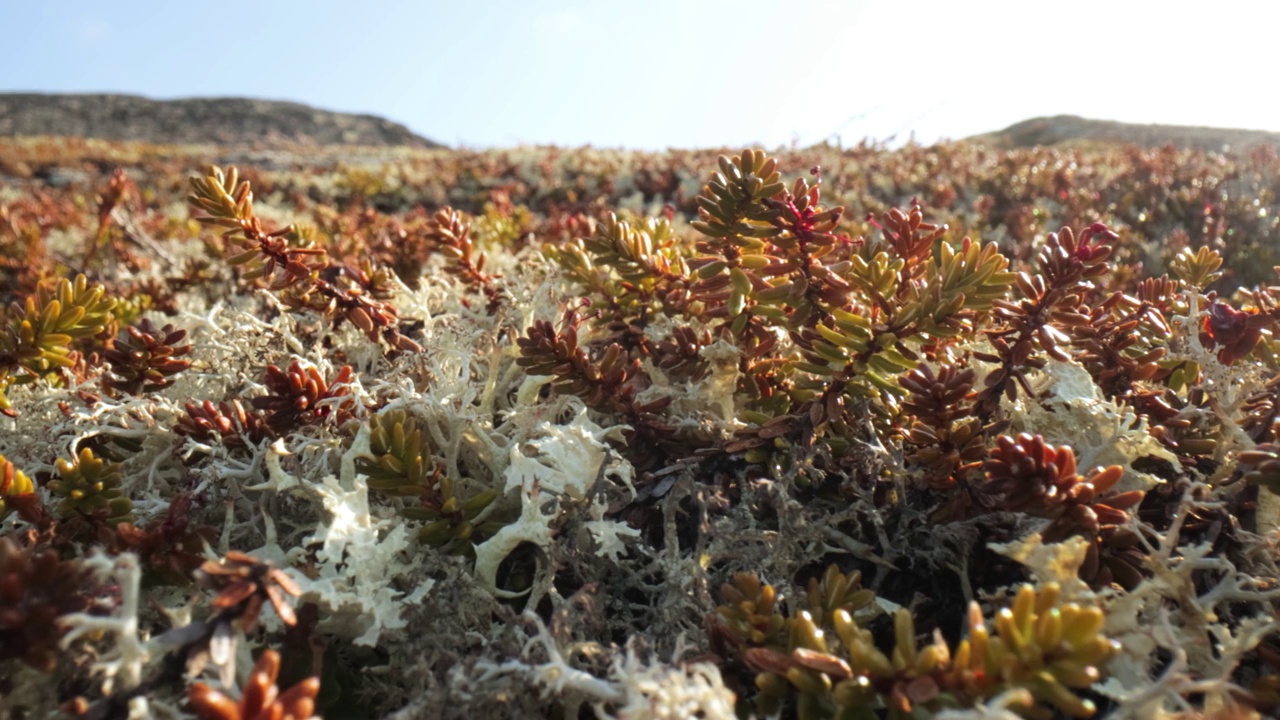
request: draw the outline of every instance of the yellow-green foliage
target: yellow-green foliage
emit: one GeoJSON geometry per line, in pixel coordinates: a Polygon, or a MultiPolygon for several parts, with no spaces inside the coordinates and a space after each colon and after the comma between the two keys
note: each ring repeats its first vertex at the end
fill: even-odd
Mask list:
{"type": "Polygon", "coordinates": [[[369,418],[370,444],[373,455],[357,457],[355,461],[357,470],[367,475],[370,488],[390,495],[419,496],[432,480],[433,465],[429,447],[415,417],[403,411],[386,411],[369,418]]]}
{"type": "Polygon", "coordinates": [[[61,279],[52,291],[41,289],[33,296],[28,296],[23,304],[11,304],[0,338],[0,410],[9,407],[3,390],[11,384],[22,384],[50,376],[60,368],[70,367],[75,364],[73,342],[101,334],[113,318],[114,299],[106,296],[103,285],[90,283],[84,275],[78,275],[74,281],[61,279]]]}
{"type": "Polygon", "coordinates": [[[441,476],[425,494],[420,506],[406,507],[402,512],[405,517],[425,522],[418,532],[419,541],[435,547],[441,547],[460,541],[480,540],[477,536],[486,537],[502,528],[506,524],[500,519],[494,518],[482,523],[479,517],[499,498],[494,490],[481,490],[464,499],[459,496],[456,482],[448,476],[441,476]]]}
{"type": "Polygon", "coordinates": [[[465,499],[460,498],[457,491],[457,483],[432,462],[430,446],[418,420],[404,411],[386,411],[369,419],[371,456],[358,457],[355,461],[357,470],[367,475],[370,488],[394,496],[417,497],[421,504],[404,508],[401,513],[406,517],[425,522],[418,532],[419,539],[426,544],[439,547],[458,541],[470,541],[478,529],[483,534],[491,533],[502,527],[501,521],[476,524],[477,518],[499,497],[492,489],[478,492],[465,499]]]}
{"type": "MultiPolygon", "coordinates": [[[[1026,690],[1035,703],[1019,708],[1028,717],[1050,717],[1052,709],[1080,719],[1095,714],[1095,705],[1071,691],[1089,688],[1102,677],[1101,669],[1119,650],[1119,644],[1102,633],[1104,614],[1100,608],[1060,602],[1060,588],[1051,582],[1037,587],[1024,584],[1009,607],[1001,608],[988,623],[976,602],[969,607],[967,635],[954,649],[939,636],[920,646],[912,613],[902,608],[894,614],[894,645],[888,653],[878,648],[870,631],[856,623],[849,608],[837,607],[824,624],[807,610],[785,620],[786,634],[751,632],[752,647],[744,652],[747,664],[757,669],[756,686],[760,691],[759,710],[768,715],[791,703],[800,719],[872,720],[883,709],[893,718],[917,717],[950,707],[967,707],[1010,690],[1026,690]]],[[[719,615],[738,628],[745,605],[722,607],[719,615]]]]}
{"type": "Polygon", "coordinates": [[[20,496],[33,494],[35,490],[34,485],[28,476],[18,469],[4,456],[0,454],[0,521],[8,516],[13,510],[11,500],[20,496]]]}
{"type": "Polygon", "coordinates": [[[65,518],[80,514],[98,517],[113,527],[117,523],[133,521],[132,503],[120,488],[122,480],[122,463],[110,462],[97,458],[90,448],[82,448],[77,456],[70,460],[59,458],[56,463],[58,478],[50,481],[48,485],[51,492],[62,501],[57,506],[58,513],[65,518]]]}

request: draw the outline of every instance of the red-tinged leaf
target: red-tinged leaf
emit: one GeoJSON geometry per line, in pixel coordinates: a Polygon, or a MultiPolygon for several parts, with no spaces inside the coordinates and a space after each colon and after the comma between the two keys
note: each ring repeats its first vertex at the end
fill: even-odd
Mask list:
{"type": "Polygon", "coordinates": [[[193,709],[197,715],[205,720],[242,720],[239,704],[226,695],[209,687],[203,683],[195,683],[189,693],[189,699],[193,709]]]}
{"type": "Polygon", "coordinates": [[[1144,491],[1137,490],[1126,492],[1111,496],[1105,499],[1105,505],[1122,510],[1136,506],[1141,502],[1145,495],[1144,491]]]}
{"type": "Polygon", "coordinates": [[[1123,477],[1124,471],[1121,466],[1113,465],[1090,476],[1088,480],[1098,494],[1104,493],[1115,485],[1123,477]]]}

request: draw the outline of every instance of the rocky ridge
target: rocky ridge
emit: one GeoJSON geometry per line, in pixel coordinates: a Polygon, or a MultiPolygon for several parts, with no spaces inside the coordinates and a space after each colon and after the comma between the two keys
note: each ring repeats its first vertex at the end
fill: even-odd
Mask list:
{"type": "Polygon", "coordinates": [[[377,116],[327,111],[299,103],[245,98],[198,98],[171,100],[154,100],[138,96],[118,94],[76,94],[0,93],[0,137],[27,135],[64,136],[170,144],[198,144],[280,146],[294,144],[319,146],[336,145],[430,147],[442,146],[416,134],[403,125],[377,116]]]}

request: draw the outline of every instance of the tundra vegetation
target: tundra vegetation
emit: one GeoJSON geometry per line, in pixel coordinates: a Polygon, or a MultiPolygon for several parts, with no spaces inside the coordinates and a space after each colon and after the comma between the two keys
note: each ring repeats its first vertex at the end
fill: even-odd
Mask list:
{"type": "Polygon", "coordinates": [[[0,713],[7,717],[306,718],[512,717],[725,718],[1259,718],[1280,710],[1280,339],[1280,157],[1266,146],[1245,156],[1103,145],[998,151],[975,145],[645,152],[532,148],[480,152],[408,149],[262,151],[21,137],[0,142],[0,713]]]}

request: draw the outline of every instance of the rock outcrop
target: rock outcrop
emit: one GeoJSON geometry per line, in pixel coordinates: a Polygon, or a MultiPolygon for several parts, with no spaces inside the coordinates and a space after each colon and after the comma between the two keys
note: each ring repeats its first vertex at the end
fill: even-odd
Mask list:
{"type": "Polygon", "coordinates": [[[45,135],[140,141],[164,144],[273,145],[289,144],[436,147],[441,145],[417,135],[403,125],[372,115],[342,113],[318,109],[299,103],[241,98],[199,98],[172,100],[154,100],[138,96],[115,94],[72,94],[0,93],[0,136],[45,135]]]}

